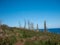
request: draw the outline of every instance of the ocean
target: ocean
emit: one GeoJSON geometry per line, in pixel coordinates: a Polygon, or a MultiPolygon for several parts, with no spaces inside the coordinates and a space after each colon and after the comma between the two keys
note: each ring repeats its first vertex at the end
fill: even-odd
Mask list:
{"type": "MultiPolygon", "coordinates": [[[[60,28],[50,28],[52,29],[47,29],[47,31],[53,33],[60,34],[60,28]]],[[[39,29],[40,31],[44,31],[44,29],[39,29]]]]}

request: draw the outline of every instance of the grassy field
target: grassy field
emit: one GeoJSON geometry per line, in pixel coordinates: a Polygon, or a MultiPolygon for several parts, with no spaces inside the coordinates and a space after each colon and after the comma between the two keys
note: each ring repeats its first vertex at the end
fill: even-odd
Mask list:
{"type": "Polygon", "coordinates": [[[5,25],[3,25],[1,26],[3,31],[2,34],[4,36],[0,37],[0,45],[60,45],[60,34],[55,34],[47,32],[43,32],[39,31],[38,32],[33,30],[26,29],[14,27],[9,27],[5,25]]]}

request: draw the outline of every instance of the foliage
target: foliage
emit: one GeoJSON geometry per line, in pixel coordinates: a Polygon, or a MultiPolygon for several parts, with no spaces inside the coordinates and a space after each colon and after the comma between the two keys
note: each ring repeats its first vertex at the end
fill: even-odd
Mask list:
{"type": "Polygon", "coordinates": [[[25,41],[25,45],[60,45],[60,34],[59,35],[58,34],[49,33],[47,32],[48,33],[40,32],[40,31],[39,32],[33,31],[33,30],[24,29],[24,28],[8,27],[7,25],[2,25],[2,29],[3,29],[4,33],[3,37],[0,37],[0,45],[14,45],[18,40],[21,40],[21,39],[28,39],[25,41]],[[31,40],[34,39],[34,40],[31,40]],[[31,38],[33,38],[31,39],[31,38]],[[6,35],[7,35],[7,36],[6,35]],[[29,40],[28,40],[29,39],[29,40]]]}

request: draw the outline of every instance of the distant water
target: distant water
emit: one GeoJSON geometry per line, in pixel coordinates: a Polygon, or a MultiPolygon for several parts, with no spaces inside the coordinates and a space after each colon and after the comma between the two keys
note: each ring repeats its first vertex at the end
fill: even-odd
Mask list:
{"type": "MultiPolygon", "coordinates": [[[[48,32],[60,34],[60,28],[54,28],[50,29],[48,29],[47,28],[48,32]]],[[[39,29],[42,31],[44,31],[44,29],[39,29]]]]}

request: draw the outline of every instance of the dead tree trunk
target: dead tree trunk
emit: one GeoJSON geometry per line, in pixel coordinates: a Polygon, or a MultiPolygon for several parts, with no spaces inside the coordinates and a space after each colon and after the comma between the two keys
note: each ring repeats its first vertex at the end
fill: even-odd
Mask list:
{"type": "Polygon", "coordinates": [[[36,27],[38,29],[35,31],[39,31],[38,27],[38,23],[36,27]]]}
{"type": "Polygon", "coordinates": [[[30,22],[28,20],[28,28],[30,31],[30,22]]]}
{"type": "Polygon", "coordinates": [[[44,32],[47,32],[46,23],[46,21],[44,21],[44,32]]]}
{"type": "Polygon", "coordinates": [[[19,28],[22,28],[21,25],[20,21],[19,24],[19,28]]]}
{"type": "Polygon", "coordinates": [[[34,26],[32,22],[31,25],[31,30],[34,30],[34,26]]]}
{"type": "Polygon", "coordinates": [[[23,21],[25,21],[24,28],[25,30],[26,28],[26,20],[23,21]]]}

